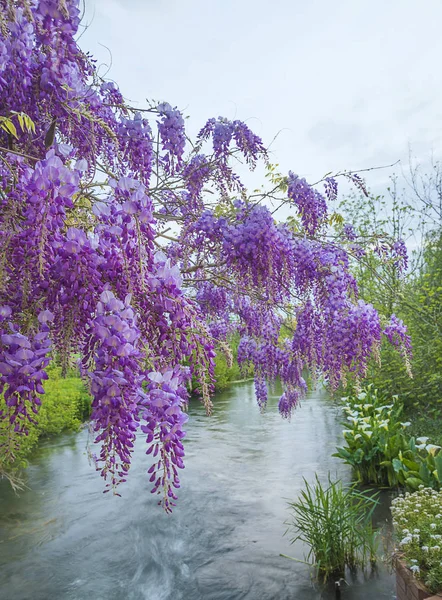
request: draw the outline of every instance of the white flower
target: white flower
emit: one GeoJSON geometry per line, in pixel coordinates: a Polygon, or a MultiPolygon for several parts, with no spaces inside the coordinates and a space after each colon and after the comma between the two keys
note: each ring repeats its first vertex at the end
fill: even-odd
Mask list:
{"type": "Polygon", "coordinates": [[[420,533],[420,529],[415,528],[413,531],[413,533],[420,533]]]}
{"type": "Polygon", "coordinates": [[[422,443],[426,443],[429,439],[429,437],[422,436],[424,437],[417,437],[416,440],[417,442],[422,443]]]}
{"type": "Polygon", "coordinates": [[[423,546],[421,547],[422,551],[427,552],[429,551],[429,547],[427,546],[423,546]]]}
{"type": "Polygon", "coordinates": [[[412,423],[408,421],[406,422],[402,422],[399,424],[403,425],[401,426],[405,428],[410,426],[411,424],[412,423]]]}
{"type": "Polygon", "coordinates": [[[367,437],[371,438],[371,437],[373,433],[372,431],[366,431],[364,432],[367,436],[367,437]]]}
{"type": "Polygon", "coordinates": [[[358,440],[358,439],[362,438],[362,436],[359,432],[358,434],[354,436],[354,440],[358,440]]]}
{"type": "Polygon", "coordinates": [[[412,537],[410,536],[406,536],[398,543],[401,545],[405,545],[411,542],[412,541],[412,537]]]}
{"type": "Polygon", "coordinates": [[[428,444],[425,449],[429,452],[428,453],[434,456],[437,450],[438,450],[442,447],[437,445],[432,444],[428,444]]]}
{"type": "Polygon", "coordinates": [[[412,565],[410,568],[411,571],[415,574],[420,572],[420,567],[417,565],[412,565]]]}
{"type": "Polygon", "coordinates": [[[430,550],[434,551],[438,551],[440,550],[440,546],[436,545],[430,548],[432,549],[430,550]]]}
{"type": "Polygon", "coordinates": [[[418,450],[422,450],[426,448],[426,444],[424,443],[419,443],[421,444],[417,444],[416,447],[418,450]]]}
{"type": "Polygon", "coordinates": [[[435,523],[431,523],[430,526],[431,529],[435,529],[437,526],[437,524],[435,523]]]}

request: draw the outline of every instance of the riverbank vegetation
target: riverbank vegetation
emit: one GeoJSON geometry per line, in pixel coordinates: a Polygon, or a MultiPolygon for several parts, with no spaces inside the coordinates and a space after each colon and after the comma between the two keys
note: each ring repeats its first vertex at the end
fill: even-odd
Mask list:
{"type": "MultiPolygon", "coordinates": [[[[29,423],[28,435],[21,439],[18,445],[16,435],[6,436],[4,432],[0,430],[0,443],[2,447],[8,446],[9,451],[1,454],[0,461],[0,474],[5,473],[16,475],[22,468],[27,466],[28,460],[39,441],[49,436],[58,434],[66,430],[77,431],[90,414],[90,397],[82,381],[74,370],[70,371],[66,377],[61,377],[61,370],[58,366],[48,370],[48,379],[45,385],[45,392],[38,418],[34,423],[29,423]]],[[[7,410],[4,398],[0,398],[0,410],[7,410]]]]}
{"type": "Polygon", "coordinates": [[[304,480],[304,488],[296,501],[289,503],[291,518],[287,523],[292,544],[301,540],[309,549],[305,561],[315,567],[317,574],[325,580],[331,576],[343,575],[346,568],[364,567],[368,564],[375,565],[377,558],[376,551],[379,533],[373,528],[372,515],[378,501],[376,495],[359,491],[355,485],[346,486],[340,481],[331,481],[330,476],[324,485],[316,475],[315,481],[311,484],[304,480]]]}
{"type": "Polygon", "coordinates": [[[439,490],[442,483],[442,457],[441,446],[430,442],[429,436],[415,437],[409,434],[411,422],[402,420],[403,406],[398,397],[386,398],[375,389],[372,384],[356,395],[345,399],[343,410],[345,417],[343,436],[346,444],[338,449],[336,455],[352,467],[354,475],[359,483],[393,488],[404,487],[412,491],[422,486],[439,490]]]}
{"type": "Polygon", "coordinates": [[[393,522],[397,548],[397,557],[402,560],[413,573],[415,577],[423,582],[430,592],[437,594],[442,588],[442,492],[421,487],[417,492],[398,497],[392,501],[393,522]]]}
{"type": "Polygon", "coordinates": [[[376,307],[381,312],[385,310],[394,314],[398,320],[406,324],[411,340],[413,357],[410,363],[400,353],[392,352],[391,345],[382,343],[378,358],[369,362],[365,383],[372,383],[383,397],[391,398],[397,395],[403,407],[403,420],[411,422],[409,433],[417,437],[428,436],[434,444],[442,445],[442,212],[441,198],[442,165],[435,161],[429,173],[422,173],[419,166],[411,166],[409,175],[401,179],[393,178],[385,197],[351,197],[342,202],[341,208],[346,217],[354,226],[355,235],[362,238],[375,228],[381,234],[387,232],[407,240],[410,255],[407,273],[405,277],[399,272],[395,261],[383,261],[379,249],[365,250],[359,261],[354,261],[354,271],[361,296],[376,307]],[[404,189],[399,191],[399,180],[403,183],[404,189]]]}

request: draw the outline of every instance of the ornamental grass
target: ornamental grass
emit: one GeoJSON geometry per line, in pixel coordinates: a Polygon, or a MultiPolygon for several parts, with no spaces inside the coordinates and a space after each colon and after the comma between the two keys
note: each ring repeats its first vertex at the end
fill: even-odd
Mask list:
{"type": "Polygon", "coordinates": [[[318,576],[326,580],[329,576],[344,573],[346,567],[355,568],[375,563],[378,534],[372,524],[372,514],[378,502],[377,494],[371,495],[358,491],[355,485],[345,486],[340,480],[332,481],[329,476],[327,484],[322,484],[316,474],[314,483],[310,484],[304,479],[305,486],[297,500],[288,504],[293,517],[287,522],[292,544],[300,540],[307,545],[308,551],[304,561],[316,567],[318,576]]]}

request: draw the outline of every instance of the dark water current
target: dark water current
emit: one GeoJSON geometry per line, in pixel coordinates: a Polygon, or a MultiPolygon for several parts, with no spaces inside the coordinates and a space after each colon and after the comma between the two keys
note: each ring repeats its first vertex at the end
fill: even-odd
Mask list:
{"type": "MultiPolygon", "coordinates": [[[[313,582],[309,567],[278,556],[283,553],[302,559],[304,549],[299,545],[292,546],[285,536],[286,500],[297,496],[304,477],[311,481],[315,472],[325,479],[329,471],[348,481],[348,468],[330,456],[340,441],[339,411],[324,393],[312,392],[289,424],[277,415],[276,396],[271,399],[265,416],[256,409],[252,383],[241,383],[216,396],[214,416],[207,418],[199,402],[192,402],[186,442],[186,468],[183,472],[179,504],[172,516],[164,515],[149,492],[145,471],[148,464],[141,438],[129,480],[122,490],[123,498],[102,495],[103,483],[88,462],[86,454],[87,431],[59,436],[42,446],[27,473],[28,489],[17,498],[4,482],[0,482],[0,600],[290,600],[335,599],[334,589],[313,582]]],[[[391,599],[395,598],[393,577],[381,562],[376,572],[349,576],[341,597],[345,600],[391,599]]],[[[388,511],[384,503],[375,517],[381,524],[386,522],[388,511]]]]}

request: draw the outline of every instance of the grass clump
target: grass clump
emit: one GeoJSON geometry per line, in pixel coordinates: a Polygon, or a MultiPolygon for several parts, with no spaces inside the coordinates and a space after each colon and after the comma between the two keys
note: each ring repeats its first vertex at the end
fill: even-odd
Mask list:
{"type": "Polygon", "coordinates": [[[344,573],[346,567],[353,568],[364,567],[369,563],[376,563],[377,531],[373,528],[372,519],[373,512],[378,502],[376,494],[371,495],[358,491],[355,486],[344,486],[341,481],[331,481],[330,476],[324,486],[316,475],[314,484],[310,484],[304,479],[305,486],[297,500],[289,503],[292,517],[288,522],[288,531],[292,537],[291,542],[302,541],[308,546],[309,550],[305,558],[306,562],[316,567],[318,575],[326,579],[330,576],[344,573]]]}

